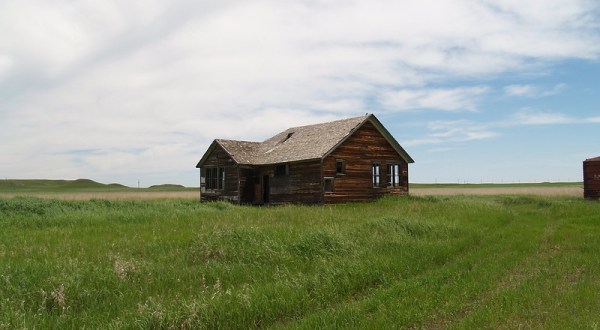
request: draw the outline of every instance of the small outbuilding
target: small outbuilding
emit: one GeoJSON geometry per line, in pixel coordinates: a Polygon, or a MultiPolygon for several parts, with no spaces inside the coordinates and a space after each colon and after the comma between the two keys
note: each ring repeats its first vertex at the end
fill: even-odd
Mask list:
{"type": "Polygon", "coordinates": [[[596,157],[588,159],[583,162],[584,197],[590,199],[600,199],[600,157],[596,157]]]}
{"type": "Polygon", "coordinates": [[[408,164],[414,161],[375,116],[369,113],[363,116],[312,125],[290,128],[262,142],[255,142],[215,139],[196,166],[200,171],[201,201],[226,200],[236,204],[282,204],[289,203],[312,204],[327,204],[373,200],[387,194],[408,194],[408,164]]]}

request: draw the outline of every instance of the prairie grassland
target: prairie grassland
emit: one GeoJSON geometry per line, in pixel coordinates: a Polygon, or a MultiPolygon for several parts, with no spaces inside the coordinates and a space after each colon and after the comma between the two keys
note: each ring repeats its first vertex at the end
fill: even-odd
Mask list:
{"type": "Polygon", "coordinates": [[[75,201],[29,198],[0,199],[0,329],[27,328],[298,328],[302,329],[327,328],[597,328],[600,322],[600,203],[565,197],[497,196],[407,197],[387,198],[371,203],[325,206],[241,207],[223,203],[199,203],[188,200],[103,200],[75,201]]]}
{"type": "MultiPolygon", "coordinates": [[[[198,188],[168,187],[156,189],[150,188],[136,189],[122,186],[113,188],[109,185],[80,183],[73,188],[67,187],[62,187],[54,181],[47,180],[41,183],[33,183],[28,182],[22,183],[22,187],[14,188],[8,185],[0,186],[0,198],[10,198],[23,196],[41,198],[72,200],[89,200],[96,199],[119,200],[142,200],[175,199],[198,200],[200,195],[198,188]]],[[[562,196],[583,197],[582,183],[553,183],[541,184],[413,184],[410,188],[410,194],[416,196],[444,196],[467,195],[523,195],[546,196],[562,196]]],[[[66,181],[72,185],[73,181],[66,181]]]]}
{"type": "MultiPolygon", "coordinates": [[[[70,200],[89,200],[96,199],[119,200],[145,200],[168,199],[198,200],[200,195],[198,191],[188,189],[179,191],[94,191],[64,192],[24,192],[16,193],[0,192],[0,197],[6,198],[23,196],[43,198],[70,200]]],[[[562,196],[583,197],[583,190],[579,187],[454,187],[442,187],[436,188],[419,187],[410,189],[410,195],[417,196],[431,196],[482,195],[492,196],[495,195],[522,195],[545,196],[562,196]]]]}
{"type": "Polygon", "coordinates": [[[467,187],[423,187],[411,188],[410,193],[411,195],[420,196],[444,196],[467,195],[486,195],[490,196],[497,195],[524,195],[547,196],[562,196],[583,197],[583,191],[582,187],[572,186],[566,186],[562,187],[558,186],[553,187],[539,186],[520,187],[512,186],[503,186],[499,185],[495,187],[486,186],[480,187],[465,186],[467,187]]]}

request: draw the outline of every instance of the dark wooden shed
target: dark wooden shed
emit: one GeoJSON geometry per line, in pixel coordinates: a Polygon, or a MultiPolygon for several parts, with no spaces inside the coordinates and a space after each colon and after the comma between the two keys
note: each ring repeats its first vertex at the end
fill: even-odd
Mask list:
{"type": "Polygon", "coordinates": [[[596,157],[594,158],[588,159],[583,162],[584,189],[584,197],[590,199],[600,199],[600,157],[596,157]]]}
{"type": "Polygon", "coordinates": [[[313,204],[327,204],[373,200],[387,194],[408,194],[408,164],[414,161],[373,114],[363,116],[319,124],[290,128],[262,142],[254,142],[216,139],[210,146],[196,166],[200,169],[201,200],[226,200],[238,204],[281,204],[290,203],[313,204]]]}

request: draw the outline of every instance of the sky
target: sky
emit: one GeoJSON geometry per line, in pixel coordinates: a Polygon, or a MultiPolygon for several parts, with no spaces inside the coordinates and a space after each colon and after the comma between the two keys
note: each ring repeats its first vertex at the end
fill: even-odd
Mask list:
{"type": "Polygon", "coordinates": [[[409,168],[410,182],[435,183],[582,181],[582,160],[600,155],[600,0],[490,0],[352,1],[330,0],[268,1],[140,0],[126,1],[0,0],[0,179],[68,179],[87,178],[106,183],[147,186],[167,183],[198,187],[199,175],[195,166],[214,138],[261,141],[287,128],[374,113],[415,161],[409,168]]]}

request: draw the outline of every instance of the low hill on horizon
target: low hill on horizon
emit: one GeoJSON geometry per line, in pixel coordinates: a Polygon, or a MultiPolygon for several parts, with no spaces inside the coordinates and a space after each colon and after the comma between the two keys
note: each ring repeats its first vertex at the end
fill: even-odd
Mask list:
{"type": "Polygon", "coordinates": [[[37,191],[76,190],[99,189],[128,189],[129,187],[116,183],[106,184],[100,183],[90,179],[62,180],[44,179],[7,179],[3,180],[0,180],[0,191],[26,191],[33,190],[37,191]]]}
{"type": "Polygon", "coordinates": [[[149,187],[148,188],[148,189],[153,190],[159,190],[163,191],[168,190],[176,190],[189,189],[182,185],[176,184],[161,184],[159,185],[153,185],[149,187]]]}
{"type": "MultiPolygon", "coordinates": [[[[5,179],[0,181],[0,192],[50,192],[73,191],[117,191],[138,190],[138,188],[131,187],[116,183],[110,183],[108,184],[100,183],[90,179],[63,180],[45,179],[5,179]]],[[[185,190],[194,188],[187,188],[181,185],[173,184],[163,184],[159,185],[154,185],[148,188],[139,188],[145,190],[185,190]]]]}

